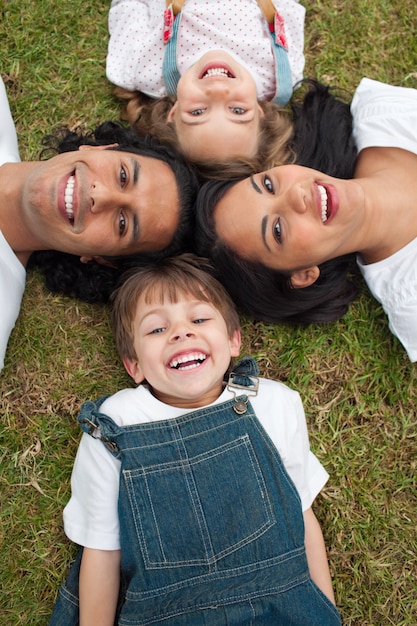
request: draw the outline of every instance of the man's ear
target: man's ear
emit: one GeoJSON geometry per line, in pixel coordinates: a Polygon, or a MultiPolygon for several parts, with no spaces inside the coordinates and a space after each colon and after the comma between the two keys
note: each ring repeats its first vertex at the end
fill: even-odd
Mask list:
{"type": "Polygon", "coordinates": [[[166,120],[166,123],[169,123],[173,121],[175,114],[177,106],[177,101],[176,101],[168,113],[166,120]]]}
{"type": "Polygon", "coordinates": [[[118,146],[117,142],[112,144],[95,146],[91,146],[89,145],[83,144],[79,146],[78,150],[82,151],[87,150],[92,150],[90,149],[96,150],[100,150],[107,149],[109,148],[118,146]]]}
{"type": "Polygon", "coordinates": [[[312,266],[312,267],[301,270],[294,272],[291,276],[290,281],[292,288],[304,288],[310,286],[316,282],[320,274],[320,270],[318,266],[312,266]]]}
{"type": "Polygon", "coordinates": [[[240,353],[241,341],[241,332],[239,329],[234,332],[232,336],[229,340],[230,351],[231,357],[238,357],[240,353]]]}
{"type": "Polygon", "coordinates": [[[123,357],[123,363],[127,372],[138,385],[144,380],[144,376],[141,368],[138,361],[131,359],[127,357],[123,357]]]}
{"type": "Polygon", "coordinates": [[[80,262],[85,264],[90,262],[93,261],[101,265],[115,269],[119,269],[117,265],[101,256],[81,256],[80,258],[80,262]]]}

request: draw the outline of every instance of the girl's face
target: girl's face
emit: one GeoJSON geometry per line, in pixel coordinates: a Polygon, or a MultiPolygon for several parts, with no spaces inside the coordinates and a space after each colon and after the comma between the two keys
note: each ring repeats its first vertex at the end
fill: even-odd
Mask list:
{"type": "Polygon", "coordinates": [[[256,174],[232,187],[215,207],[214,218],[217,234],[222,241],[242,258],[255,261],[276,270],[292,273],[312,268],[327,260],[359,250],[364,211],[364,192],[356,180],[343,180],[334,178],[312,169],[295,165],[286,165],[256,174]]]}
{"type": "Polygon", "coordinates": [[[211,158],[220,160],[239,157],[253,157],[257,154],[260,123],[263,112],[257,101],[256,85],[250,73],[240,64],[224,51],[210,51],[186,71],[179,81],[177,89],[177,101],[169,113],[167,121],[174,121],[181,150],[191,159],[211,158]]]}

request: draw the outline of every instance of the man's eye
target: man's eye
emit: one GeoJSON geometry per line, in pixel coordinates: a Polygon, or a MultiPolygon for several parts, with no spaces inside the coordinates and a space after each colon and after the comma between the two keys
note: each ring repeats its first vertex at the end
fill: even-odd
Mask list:
{"type": "Polygon", "coordinates": [[[126,229],[126,220],[122,212],[121,212],[119,216],[119,234],[122,235],[125,233],[126,229]]]}
{"type": "Polygon", "coordinates": [[[121,185],[123,188],[126,184],[128,179],[127,174],[127,173],[124,167],[122,166],[120,170],[120,179],[121,185]]]}
{"type": "Polygon", "coordinates": [[[234,114],[238,115],[242,115],[246,113],[246,109],[239,107],[230,107],[231,112],[234,114]]]}
{"type": "Polygon", "coordinates": [[[263,179],[263,183],[264,187],[268,192],[269,193],[274,193],[274,188],[271,180],[266,174],[263,179]]]}
{"type": "Polygon", "coordinates": [[[282,240],[280,223],[279,219],[278,219],[273,228],[273,232],[275,240],[279,243],[282,243],[282,240]]]}
{"type": "Polygon", "coordinates": [[[190,114],[194,116],[199,116],[203,114],[204,114],[205,110],[200,108],[201,109],[197,109],[190,111],[190,114]]]}

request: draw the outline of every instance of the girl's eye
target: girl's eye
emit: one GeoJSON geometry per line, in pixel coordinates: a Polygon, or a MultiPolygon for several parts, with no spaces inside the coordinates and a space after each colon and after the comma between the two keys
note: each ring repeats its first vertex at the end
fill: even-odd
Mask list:
{"type": "Polygon", "coordinates": [[[271,180],[266,174],[263,179],[263,183],[264,187],[268,193],[274,193],[274,188],[271,180]]]}
{"type": "Polygon", "coordinates": [[[164,330],[163,326],[158,328],[153,329],[155,330],[150,331],[149,335],[150,334],[158,334],[163,332],[164,330]]]}
{"type": "Polygon", "coordinates": [[[246,109],[244,109],[240,107],[230,107],[231,112],[234,114],[238,115],[242,115],[246,113],[246,109]]]}
{"type": "Polygon", "coordinates": [[[191,111],[190,110],[190,114],[194,116],[199,116],[203,114],[204,114],[205,110],[203,109],[196,109],[191,111]]]}
{"type": "Polygon", "coordinates": [[[125,233],[126,229],[126,220],[122,212],[121,212],[119,216],[119,234],[122,235],[125,233]]]}
{"type": "Polygon", "coordinates": [[[120,170],[120,179],[121,185],[123,188],[126,184],[128,179],[127,173],[124,167],[122,166],[120,170]]]}
{"type": "Polygon", "coordinates": [[[279,218],[275,224],[274,223],[273,231],[274,237],[277,242],[281,244],[282,242],[281,230],[279,218]]]}

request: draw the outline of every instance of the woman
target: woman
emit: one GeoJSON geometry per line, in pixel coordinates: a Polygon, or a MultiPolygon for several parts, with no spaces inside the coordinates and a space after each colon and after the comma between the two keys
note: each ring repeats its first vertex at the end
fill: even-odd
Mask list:
{"type": "Polygon", "coordinates": [[[237,285],[237,273],[251,277],[250,300],[238,285],[234,294],[243,308],[254,316],[273,321],[311,322],[335,320],[344,313],[354,293],[347,280],[350,255],[357,252],[357,262],[373,294],[382,304],[388,316],[391,330],[402,342],[411,360],[417,360],[417,278],[416,274],[417,236],[416,204],[417,186],[417,91],[363,79],[352,100],[353,132],[359,154],[355,166],[353,179],[345,180],[329,176],[324,166],[318,171],[292,165],[275,168],[252,176],[232,186],[223,193],[217,185],[214,201],[210,201],[208,188],[204,189],[199,205],[199,218],[206,228],[210,213],[216,234],[209,244],[202,242],[201,248],[213,257],[221,274],[223,265],[220,249],[239,259],[234,266],[232,284],[237,285]],[[267,314],[263,316],[261,298],[268,302],[267,314]]]}
{"type": "Polygon", "coordinates": [[[51,251],[49,260],[39,259],[47,275],[49,285],[60,291],[92,301],[107,299],[121,271],[138,259],[169,254],[189,244],[189,215],[197,189],[195,176],[175,152],[148,138],[138,139],[133,131],[109,122],[99,127],[95,134],[85,135],[67,131],[57,138],[55,156],[45,161],[20,162],[16,134],[3,82],[0,78],[0,113],[2,121],[0,136],[0,290],[2,306],[0,317],[0,369],[2,368],[7,342],[18,315],[25,284],[26,268],[33,253],[39,251],[51,251]],[[63,262],[52,251],[58,251],[65,254],[63,262]],[[90,260],[97,269],[92,271],[89,266],[90,260]]]}

